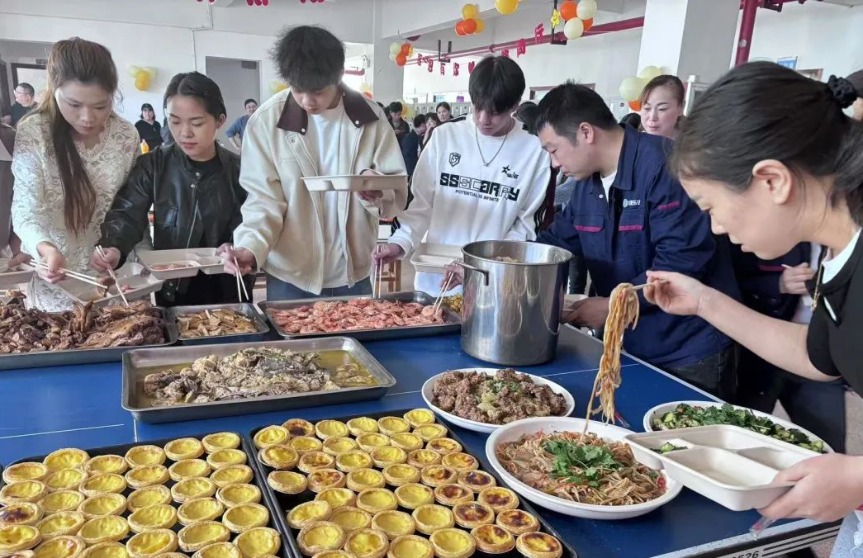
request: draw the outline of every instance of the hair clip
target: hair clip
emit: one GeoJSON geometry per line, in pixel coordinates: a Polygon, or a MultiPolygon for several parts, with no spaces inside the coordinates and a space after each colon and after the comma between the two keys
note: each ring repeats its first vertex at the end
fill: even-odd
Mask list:
{"type": "Polygon", "coordinates": [[[831,93],[833,100],[843,109],[849,107],[855,102],[858,97],[858,93],[852,84],[847,79],[831,75],[827,82],[827,86],[831,93]]]}

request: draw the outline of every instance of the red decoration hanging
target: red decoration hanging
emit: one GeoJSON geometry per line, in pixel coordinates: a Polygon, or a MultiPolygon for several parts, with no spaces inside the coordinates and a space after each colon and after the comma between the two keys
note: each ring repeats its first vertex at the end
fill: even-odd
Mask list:
{"type": "Polygon", "coordinates": [[[503,49],[501,53],[501,56],[509,58],[510,56],[510,51],[507,47],[506,49],[503,49]]]}
{"type": "Polygon", "coordinates": [[[516,56],[518,57],[522,55],[526,54],[526,40],[524,39],[520,39],[517,41],[516,52],[516,56]]]}
{"type": "Polygon", "coordinates": [[[472,74],[473,70],[474,71],[476,64],[475,60],[468,63],[468,70],[469,74],[472,74]]]}
{"type": "Polygon", "coordinates": [[[541,23],[535,27],[534,34],[535,39],[537,42],[541,40],[544,36],[544,25],[545,24],[541,23]]]}
{"type": "Polygon", "coordinates": [[[445,67],[445,63],[441,61],[440,66],[440,74],[442,75],[446,75],[445,67]]]}
{"type": "Polygon", "coordinates": [[[418,66],[422,66],[424,62],[424,58],[422,55],[418,55],[417,58],[417,64],[418,66]]]}
{"type": "Polygon", "coordinates": [[[434,61],[432,57],[430,55],[427,59],[427,68],[429,73],[433,72],[434,65],[434,61]]]}
{"type": "Polygon", "coordinates": [[[458,63],[454,63],[453,70],[453,74],[456,78],[457,77],[459,76],[460,64],[458,63]]]}

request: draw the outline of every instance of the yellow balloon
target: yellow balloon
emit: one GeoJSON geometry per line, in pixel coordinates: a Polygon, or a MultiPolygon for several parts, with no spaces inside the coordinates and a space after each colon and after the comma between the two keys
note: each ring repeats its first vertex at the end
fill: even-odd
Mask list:
{"type": "Polygon", "coordinates": [[[577,39],[581,37],[584,31],[584,25],[582,20],[576,17],[569,20],[566,23],[563,30],[564,34],[569,40],[573,40],[577,39]]]}
{"type": "Polygon", "coordinates": [[[509,15],[513,13],[517,10],[518,6],[518,0],[495,0],[495,6],[498,12],[504,15],[509,15]]]}
{"type": "Polygon", "coordinates": [[[642,69],[638,76],[640,78],[647,82],[660,75],[662,75],[662,69],[656,66],[650,65],[642,69]]]}
{"type": "Polygon", "coordinates": [[[462,13],[463,19],[475,19],[479,12],[477,4],[465,4],[462,9],[462,13]]]}
{"type": "Polygon", "coordinates": [[[142,91],[146,91],[150,87],[151,81],[149,75],[145,72],[139,72],[135,77],[134,85],[138,90],[142,91]]]}
{"type": "Polygon", "coordinates": [[[619,90],[621,96],[628,102],[638,100],[645,85],[645,81],[638,77],[632,76],[624,79],[621,83],[619,90]]]}
{"type": "Polygon", "coordinates": [[[414,111],[413,106],[408,104],[403,98],[400,102],[401,102],[403,109],[402,115],[403,119],[408,121],[413,119],[414,115],[414,111]]]}
{"type": "Polygon", "coordinates": [[[596,0],[579,0],[577,7],[576,13],[578,18],[584,20],[590,19],[594,17],[596,13],[597,9],[597,4],[596,0]]]}
{"type": "Polygon", "coordinates": [[[476,24],[476,29],[475,34],[478,34],[483,32],[485,28],[485,25],[483,20],[478,18],[476,20],[475,18],[476,24]]]}

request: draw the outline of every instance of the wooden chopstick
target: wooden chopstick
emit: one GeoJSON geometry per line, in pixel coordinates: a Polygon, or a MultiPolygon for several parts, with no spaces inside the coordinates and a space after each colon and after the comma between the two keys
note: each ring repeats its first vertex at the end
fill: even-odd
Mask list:
{"type": "Polygon", "coordinates": [[[663,279],[660,279],[647,283],[631,287],[631,290],[636,291],[641,290],[645,288],[650,285],[665,283],[667,281],[663,279]]]}
{"type": "MultiPolygon", "coordinates": [[[[234,263],[237,273],[238,285],[242,287],[242,290],[245,295],[246,299],[250,301],[252,300],[249,294],[241,273],[239,267],[236,257],[233,257],[234,263]]],[[[240,299],[241,303],[243,300],[241,297],[240,299]]]]}
{"type": "MultiPolygon", "coordinates": [[[[63,268],[60,268],[58,271],[72,278],[98,287],[106,290],[109,288],[97,279],[88,275],[63,268]]],[[[36,261],[31,265],[44,269],[50,269],[45,263],[36,261]]]]}
{"type": "MultiPolygon", "coordinates": [[[[112,268],[109,265],[108,270],[109,276],[111,277],[118,292],[125,306],[129,307],[130,305],[124,294],[115,274],[112,268]]],[[[107,257],[105,252],[101,246],[97,244],[96,249],[97,251],[103,259],[107,261],[107,257]]],[[[110,289],[107,290],[110,292],[110,289]]]]}
{"type": "Polygon", "coordinates": [[[441,289],[440,293],[433,306],[433,315],[437,313],[441,306],[445,297],[445,293],[449,291],[452,282],[454,277],[453,273],[447,274],[443,285],[441,289]]]}

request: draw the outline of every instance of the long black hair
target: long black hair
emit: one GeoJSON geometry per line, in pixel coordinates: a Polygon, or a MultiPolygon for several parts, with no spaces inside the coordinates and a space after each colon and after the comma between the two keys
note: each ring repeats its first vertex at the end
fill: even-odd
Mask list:
{"type": "Polygon", "coordinates": [[[202,103],[206,111],[218,120],[227,114],[226,108],[219,85],[210,78],[198,72],[177,73],[171,80],[165,92],[163,100],[163,107],[166,108],[170,98],[176,95],[195,97],[202,103]]]}
{"type": "Polygon", "coordinates": [[[826,84],[812,80],[790,69],[768,62],[753,62],[731,70],[710,87],[697,102],[682,128],[669,162],[669,167],[682,178],[698,178],[721,182],[734,191],[743,192],[749,187],[753,167],[762,160],[778,160],[794,172],[805,173],[814,177],[833,177],[831,203],[845,201],[855,221],[863,224],[863,125],[846,116],[843,111],[857,99],[859,93],[849,81],[832,76],[826,84]]]}

